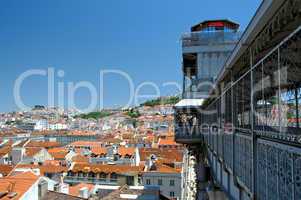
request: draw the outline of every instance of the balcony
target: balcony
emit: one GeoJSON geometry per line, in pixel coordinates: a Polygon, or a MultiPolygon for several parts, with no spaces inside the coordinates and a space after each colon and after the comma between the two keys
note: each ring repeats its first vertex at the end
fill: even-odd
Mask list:
{"type": "Polygon", "coordinates": [[[218,44],[233,44],[237,42],[241,35],[241,34],[242,33],[233,31],[229,32],[221,31],[215,31],[209,32],[211,31],[206,32],[200,31],[202,32],[197,32],[185,33],[182,37],[182,47],[190,47],[195,46],[208,45],[213,44],[211,45],[218,44]]]}
{"type": "Polygon", "coordinates": [[[187,91],[183,92],[183,99],[204,99],[208,97],[209,96],[207,91],[202,91],[204,92],[198,91],[187,91]]]}
{"type": "Polygon", "coordinates": [[[72,184],[77,183],[89,183],[101,185],[117,185],[117,179],[110,179],[108,180],[104,178],[88,177],[71,176],[65,176],[64,178],[64,182],[72,184]]]}
{"type": "Polygon", "coordinates": [[[175,139],[177,143],[190,144],[196,143],[200,143],[202,140],[201,130],[199,126],[186,126],[184,127],[179,127],[175,128],[175,139]]]}
{"type": "Polygon", "coordinates": [[[184,90],[182,96],[183,99],[204,99],[208,98],[209,91],[211,91],[214,87],[214,78],[212,77],[206,77],[199,78],[196,77],[188,79],[188,77],[184,83],[184,90]]]}
{"type": "Polygon", "coordinates": [[[188,144],[199,143],[202,141],[201,128],[199,125],[200,123],[200,118],[201,106],[203,102],[203,99],[183,99],[178,103],[174,106],[175,112],[175,138],[176,142],[184,144],[188,144]]]}
{"type": "Polygon", "coordinates": [[[185,53],[187,54],[183,54],[183,65],[182,69],[185,76],[190,77],[196,76],[197,74],[197,54],[195,53],[185,53]]]}

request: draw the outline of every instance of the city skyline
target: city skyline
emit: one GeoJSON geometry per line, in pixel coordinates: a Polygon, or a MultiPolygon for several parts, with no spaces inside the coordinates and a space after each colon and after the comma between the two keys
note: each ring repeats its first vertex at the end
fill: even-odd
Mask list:
{"type": "MultiPolygon", "coordinates": [[[[178,93],[174,87],[163,87],[162,84],[166,82],[175,82],[181,84],[180,34],[190,31],[190,26],[204,20],[217,18],[228,18],[240,24],[242,30],[246,27],[258,6],[260,2],[237,2],[233,1],[221,2],[219,6],[209,1],[191,1],[191,5],[180,2],[160,1],[143,2],[137,1],[99,2],[101,1],[78,2],[44,1],[30,1],[24,2],[10,1],[1,3],[2,25],[0,36],[1,44],[0,51],[3,56],[1,60],[0,65],[4,72],[0,77],[0,94],[2,98],[0,108],[0,112],[13,111],[18,109],[14,100],[13,91],[15,80],[24,72],[30,69],[46,70],[53,67],[56,72],[64,71],[64,78],[56,77],[55,84],[62,82],[66,84],[70,82],[89,81],[99,90],[98,82],[100,70],[120,70],[130,75],[136,89],[142,82],[152,82],[159,86],[162,96],[178,93]],[[241,9],[237,10],[238,5],[241,9]]],[[[109,74],[105,81],[104,107],[111,107],[124,104],[129,94],[127,83],[124,78],[109,74]]],[[[38,104],[47,105],[47,81],[44,77],[34,76],[31,80],[25,81],[21,89],[21,95],[27,105],[32,106],[38,104]]],[[[76,95],[76,104],[80,107],[85,107],[90,99],[86,90],[82,89],[76,95]]],[[[142,93],[151,94],[155,91],[153,87],[145,87],[142,93]]],[[[58,96],[56,87],[55,107],[58,105],[58,96]]]]}

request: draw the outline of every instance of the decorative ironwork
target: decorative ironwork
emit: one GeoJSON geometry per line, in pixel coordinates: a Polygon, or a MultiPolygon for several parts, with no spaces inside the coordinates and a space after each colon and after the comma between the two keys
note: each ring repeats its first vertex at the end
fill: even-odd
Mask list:
{"type": "Polygon", "coordinates": [[[284,200],[289,199],[293,199],[298,200],[301,196],[301,153],[300,149],[291,147],[287,145],[283,145],[273,142],[260,139],[257,144],[257,198],[261,200],[278,199],[284,200]]]}
{"type": "Polygon", "coordinates": [[[277,199],[277,185],[278,163],[278,149],[274,148],[276,147],[269,146],[267,149],[267,165],[266,163],[267,171],[267,199],[277,199]]]}
{"type": "Polygon", "coordinates": [[[300,8],[301,0],[287,0],[275,17],[261,32],[249,49],[237,61],[231,72],[231,79],[225,89],[221,87],[221,83],[217,82],[217,87],[222,89],[220,96],[211,97],[205,101],[203,108],[207,111],[216,111],[211,114],[200,114],[200,122],[209,125],[205,129],[201,126],[199,138],[203,133],[206,144],[212,152],[208,153],[210,162],[215,170],[218,155],[226,166],[231,169],[233,173],[237,178],[243,189],[250,193],[256,192],[254,195],[255,199],[264,200],[276,199],[283,200],[297,200],[301,199],[301,114],[301,26],[281,42],[279,33],[285,31],[284,27],[291,23],[300,22],[301,16],[300,8]],[[231,123],[233,130],[229,131],[227,125],[231,123]],[[251,61],[256,65],[250,66],[251,61]]]}
{"type": "Polygon", "coordinates": [[[285,151],[280,151],[279,158],[279,185],[282,187],[279,187],[279,198],[284,200],[285,199],[292,199],[293,195],[293,186],[292,181],[293,183],[292,176],[292,156],[289,152],[285,151]]]}
{"type": "Polygon", "coordinates": [[[223,144],[224,150],[224,158],[225,162],[229,168],[233,169],[233,161],[232,163],[233,159],[233,135],[224,135],[224,146],[223,144]]]}
{"type": "Polygon", "coordinates": [[[252,189],[252,179],[253,175],[252,162],[252,157],[253,159],[252,152],[251,144],[252,140],[248,136],[244,136],[236,134],[235,137],[235,163],[234,161],[235,169],[235,174],[244,185],[251,191],[252,189]]]}
{"type": "Polygon", "coordinates": [[[266,181],[267,173],[267,155],[266,157],[267,151],[266,152],[267,146],[264,144],[259,143],[257,146],[257,198],[260,200],[266,200],[267,198],[266,187],[267,189],[267,179],[266,181]]]}
{"type": "Polygon", "coordinates": [[[296,155],[295,157],[294,166],[294,187],[295,195],[295,199],[301,199],[301,159],[300,155],[296,155]]]}

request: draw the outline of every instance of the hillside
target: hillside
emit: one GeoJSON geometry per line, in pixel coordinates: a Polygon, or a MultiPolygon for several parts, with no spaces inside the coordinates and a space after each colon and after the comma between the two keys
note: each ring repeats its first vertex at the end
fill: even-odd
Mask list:
{"type": "Polygon", "coordinates": [[[178,96],[172,96],[168,97],[161,97],[156,99],[150,100],[147,101],[140,105],[143,106],[150,106],[165,105],[169,105],[169,104],[173,105],[177,103],[180,99],[178,96]]]}

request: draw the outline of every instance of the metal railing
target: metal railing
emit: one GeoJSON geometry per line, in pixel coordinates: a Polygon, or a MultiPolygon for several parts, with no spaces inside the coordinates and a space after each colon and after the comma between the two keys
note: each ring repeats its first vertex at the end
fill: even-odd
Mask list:
{"type": "Polygon", "coordinates": [[[204,91],[205,92],[191,91],[185,91],[184,93],[183,91],[182,98],[185,99],[203,99],[208,98],[209,94],[208,96],[208,92],[204,91]]]}
{"type": "Polygon", "coordinates": [[[180,127],[176,127],[175,130],[175,135],[176,139],[201,139],[202,137],[201,131],[201,127],[199,126],[184,126],[180,127]]]}
{"type": "Polygon", "coordinates": [[[214,32],[196,32],[186,33],[182,35],[182,46],[184,47],[195,46],[213,44],[218,44],[235,43],[238,41],[241,35],[241,32],[228,32],[220,31],[216,31],[214,32]]]}
{"type": "Polygon", "coordinates": [[[65,176],[64,179],[65,182],[74,182],[72,183],[82,182],[98,184],[111,185],[115,185],[118,181],[118,179],[110,179],[93,177],[87,177],[71,176],[65,176]]]}

